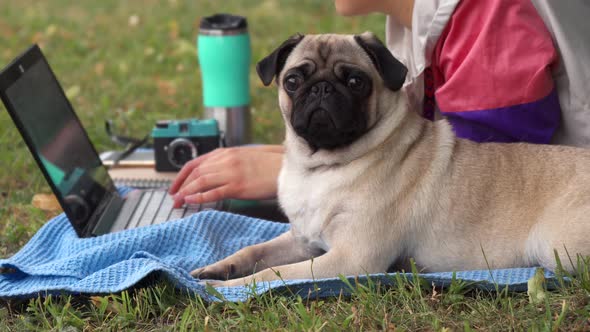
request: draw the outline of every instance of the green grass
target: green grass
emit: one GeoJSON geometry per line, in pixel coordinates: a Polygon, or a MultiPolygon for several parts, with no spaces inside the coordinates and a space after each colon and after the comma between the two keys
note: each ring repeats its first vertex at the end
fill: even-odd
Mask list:
{"type": "Polygon", "coordinates": [[[508,292],[501,290],[491,292],[467,289],[464,283],[456,281],[449,287],[444,289],[430,287],[424,280],[398,277],[394,286],[388,287],[375,283],[349,285],[352,295],[326,299],[303,299],[298,296],[286,296],[272,293],[256,296],[243,303],[226,302],[207,304],[200,299],[176,291],[166,283],[104,296],[67,296],[40,298],[21,303],[13,303],[0,310],[0,320],[7,322],[5,329],[14,331],[31,330],[111,330],[116,331],[125,329],[146,331],[167,330],[181,331],[202,330],[303,330],[307,331],[324,330],[438,330],[514,330],[555,331],[588,330],[588,288],[576,280],[571,286],[550,293],[544,301],[536,305],[531,304],[525,294],[508,292]]]}
{"type": "MultiPolygon", "coordinates": [[[[129,135],[142,136],[149,131],[157,119],[197,117],[202,116],[199,73],[194,44],[200,17],[221,11],[248,16],[253,49],[251,83],[254,139],[259,142],[278,143],[282,141],[283,129],[277,105],[275,88],[263,88],[253,69],[255,63],[291,34],[332,32],[355,33],[371,30],[383,38],[384,17],[377,15],[361,18],[342,18],[334,14],[332,1],[156,1],[152,0],[128,1],[5,0],[0,3],[0,66],[6,63],[35,41],[40,44],[71,100],[94,144],[101,150],[113,148],[102,128],[105,119],[114,119],[119,130],[129,135]],[[140,19],[137,25],[129,24],[132,15],[140,19]]],[[[556,291],[549,292],[544,302],[533,306],[525,293],[473,291],[458,281],[447,289],[435,289],[423,282],[400,279],[395,286],[386,288],[377,284],[351,285],[353,295],[324,300],[310,299],[272,293],[254,297],[245,303],[204,303],[199,299],[178,292],[163,282],[117,294],[89,297],[60,296],[23,301],[3,302],[0,306],[0,331],[47,330],[143,330],[436,330],[590,330],[589,311],[590,273],[582,261],[582,274],[556,291]]],[[[0,108],[0,257],[10,256],[26,243],[41,225],[55,213],[42,212],[31,205],[32,194],[50,191],[5,110],[0,108]]]]}

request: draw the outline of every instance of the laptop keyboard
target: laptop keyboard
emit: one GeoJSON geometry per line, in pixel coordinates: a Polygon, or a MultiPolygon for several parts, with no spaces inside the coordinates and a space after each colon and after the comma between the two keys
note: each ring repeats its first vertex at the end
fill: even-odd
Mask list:
{"type": "MultiPolygon", "coordinates": [[[[165,221],[169,220],[170,215],[173,209],[173,204],[174,202],[168,194],[164,192],[165,197],[161,198],[158,195],[156,199],[161,200],[161,204],[159,209],[153,219],[153,224],[158,224],[165,221]]],[[[155,191],[154,196],[156,193],[160,195],[163,192],[156,192],[155,191]]],[[[151,210],[150,213],[152,213],[151,210]]]]}
{"type": "Polygon", "coordinates": [[[121,210],[117,219],[111,227],[109,231],[114,232],[122,230],[162,223],[166,221],[178,219],[205,210],[220,210],[222,206],[222,202],[217,202],[202,204],[196,204],[186,205],[181,208],[173,208],[174,201],[170,195],[164,190],[160,189],[152,190],[133,191],[127,195],[125,204],[121,210]]]}
{"type": "Polygon", "coordinates": [[[132,228],[162,223],[166,221],[178,219],[201,211],[207,210],[220,209],[221,207],[219,202],[208,203],[204,204],[188,204],[180,208],[173,208],[174,201],[170,195],[164,190],[145,190],[142,193],[138,204],[126,228],[132,228]]]}

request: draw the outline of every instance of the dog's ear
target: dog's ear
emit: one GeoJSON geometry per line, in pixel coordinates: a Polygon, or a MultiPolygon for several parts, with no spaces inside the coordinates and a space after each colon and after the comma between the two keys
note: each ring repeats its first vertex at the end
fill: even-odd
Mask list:
{"type": "Polygon", "coordinates": [[[292,51],[305,36],[297,33],[285,41],[269,55],[257,63],[256,70],[264,85],[267,86],[271,83],[274,77],[280,73],[284,66],[287,58],[292,51]]]}
{"type": "Polygon", "coordinates": [[[394,91],[400,90],[404,83],[407,72],[407,68],[398,60],[397,60],[385,46],[373,33],[366,32],[362,34],[354,36],[355,41],[362,47],[369,56],[388,88],[394,91]]]}

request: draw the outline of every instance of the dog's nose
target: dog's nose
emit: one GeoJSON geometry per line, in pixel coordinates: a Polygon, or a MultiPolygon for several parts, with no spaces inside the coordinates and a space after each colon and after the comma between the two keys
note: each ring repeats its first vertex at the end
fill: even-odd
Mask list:
{"type": "Polygon", "coordinates": [[[327,95],[329,95],[333,90],[333,85],[326,81],[321,81],[312,86],[311,90],[312,94],[327,95]]]}

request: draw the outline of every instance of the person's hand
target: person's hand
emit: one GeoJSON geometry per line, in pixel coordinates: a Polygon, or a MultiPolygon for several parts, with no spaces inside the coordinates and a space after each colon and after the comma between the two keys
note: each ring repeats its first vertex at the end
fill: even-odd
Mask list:
{"type": "Polygon", "coordinates": [[[226,148],[220,148],[196,158],[185,164],[170,187],[169,192],[173,196],[175,209],[185,203],[196,204],[216,201],[227,198],[244,199],[267,199],[276,197],[278,175],[282,164],[283,152],[283,147],[276,145],[261,145],[259,146],[250,146],[226,148]]]}

